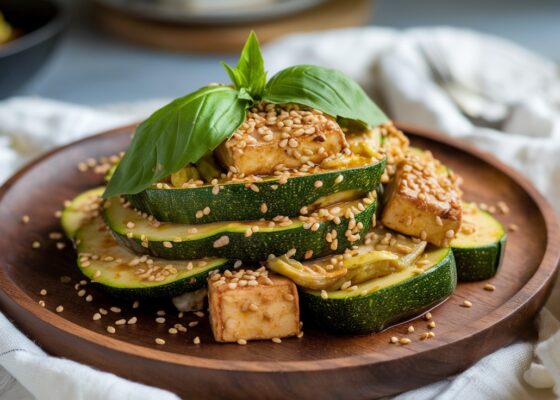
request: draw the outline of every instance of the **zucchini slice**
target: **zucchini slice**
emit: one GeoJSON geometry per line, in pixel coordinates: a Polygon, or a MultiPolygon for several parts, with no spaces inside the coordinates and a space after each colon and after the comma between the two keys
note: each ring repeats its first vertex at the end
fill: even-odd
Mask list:
{"type": "Polygon", "coordinates": [[[369,229],[376,209],[376,191],[364,198],[329,206],[316,212],[313,221],[309,222],[308,217],[300,217],[289,220],[265,221],[220,222],[201,225],[190,225],[151,221],[130,207],[125,207],[118,198],[112,198],[106,204],[103,212],[106,222],[120,242],[134,251],[164,258],[175,259],[188,259],[209,256],[215,256],[252,262],[259,262],[267,259],[270,254],[281,255],[296,250],[292,258],[303,259],[306,254],[318,257],[342,251],[355,244],[359,244],[369,229]],[[332,235],[336,230],[337,245],[327,241],[327,234],[332,235]],[[350,237],[345,236],[350,227],[354,236],[350,237]],[[353,221],[349,212],[354,215],[353,221]]]}
{"type": "Polygon", "coordinates": [[[488,279],[496,274],[503,260],[507,238],[507,234],[501,223],[489,213],[480,209],[473,203],[463,203],[463,223],[460,231],[450,244],[454,254],[457,266],[457,272],[459,281],[474,281],[488,279]]]}
{"type": "Polygon", "coordinates": [[[208,258],[196,260],[172,260],[152,258],[135,254],[119,244],[113,237],[101,217],[97,217],[84,224],[76,233],[76,238],[78,257],[78,266],[84,275],[113,295],[129,298],[169,298],[204,287],[209,271],[225,269],[231,266],[227,259],[221,258],[208,258]]]}
{"type": "Polygon", "coordinates": [[[63,211],[61,218],[61,225],[66,235],[69,239],[73,239],[79,228],[86,222],[99,214],[99,206],[101,202],[101,196],[104,190],[104,187],[98,187],[81,193],[75,197],[63,211]]]}
{"type": "Polygon", "coordinates": [[[325,292],[308,290],[300,289],[300,304],[304,321],[327,331],[348,334],[364,334],[380,331],[401,320],[418,315],[443,301],[452,294],[456,286],[457,278],[453,253],[450,248],[430,249],[422,259],[426,261],[393,273],[358,284],[354,290],[340,290],[325,292]]]}
{"type": "Polygon", "coordinates": [[[286,183],[279,184],[279,177],[273,176],[251,185],[244,183],[220,183],[215,186],[209,185],[187,188],[158,188],[154,186],[137,194],[126,196],[134,207],[155,217],[160,221],[188,224],[204,224],[225,221],[250,221],[262,218],[271,219],[278,215],[293,217],[298,216],[302,207],[311,205],[320,199],[336,193],[350,191],[357,192],[360,197],[377,188],[385,166],[385,158],[366,166],[306,175],[289,177],[286,183]],[[200,211],[208,206],[213,212],[201,216],[200,211]]]}

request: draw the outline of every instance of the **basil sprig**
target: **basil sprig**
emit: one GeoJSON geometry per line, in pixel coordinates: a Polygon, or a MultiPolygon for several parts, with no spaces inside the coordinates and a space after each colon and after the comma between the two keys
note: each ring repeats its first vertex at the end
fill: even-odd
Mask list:
{"type": "Polygon", "coordinates": [[[137,128],[129,148],[108,184],[103,197],[138,193],[190,163],[195,163],[205,154],[230,137],[243,122],[248,108],[261,101],[279,104],[293,103],[317,109],[338,119],[339,123],[347,125],[349,121],[365,126],[374,127],[388,121],[387,117],[365,93],[356,82],[341,72],[333,69],[309,65],[301,65],[287,68],[274,75],[267,84],[263,58],[256,35],[252,31],[243,49],[236,68],[223,64],[234,86],[221,85],[204,87],[190,94],[175,100],[154,113],[137,128]]]}

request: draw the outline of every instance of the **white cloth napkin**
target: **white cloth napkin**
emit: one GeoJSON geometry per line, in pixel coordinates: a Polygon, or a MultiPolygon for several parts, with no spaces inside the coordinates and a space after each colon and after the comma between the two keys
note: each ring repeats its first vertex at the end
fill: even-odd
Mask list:
{"type": "MultiPolygon", "coordinates": [[[[534,182],[560,210],[560,142],[558,130],[559,81],[552,63],[502,40],[472,32],[449,29],[423,29],[401,32],[378,28],[364,28],[288,37],[269,46],[264,50],[267,67],[272,73],[291,64],[312,63],[339,68],[355,78],[386,107],[390,116],[398,120],[439,129],[472,141],[522,171],[530,174],[534,182]],[[414,45],[418,39],[439,47],[460,79],[482,92],[488,91],[494,100],[507,105],[512,111],[503,128],[507,133],[475,126],[461,114],[443,91],[433,82],[414,45]]],[[[488,356],[460,375],[399,396],[398,399],[504,399],[555,398],[551,388],[555,383],[560,389],[560,290],[556,289],[547,307],[540,315],[540,343],[536,346],[530,343],[517,343],[488,356]]],[[[72,362],[47,356],[0,315],[0,378],[0,399],[58,399],[62,398],[85,399],[169,399],[177,397],[169,393],[129,382],[72,362]],[[91,384],[83,384],[85,375],[91,384]]],[[[101,130],[137,120],[156,108],[162,101],[130,105],[107,106],[102,110],[66,104],[38,98],[14,98],[0,103],[0,175],[2,181],[24,162],[49,148],[101,130]]]]}

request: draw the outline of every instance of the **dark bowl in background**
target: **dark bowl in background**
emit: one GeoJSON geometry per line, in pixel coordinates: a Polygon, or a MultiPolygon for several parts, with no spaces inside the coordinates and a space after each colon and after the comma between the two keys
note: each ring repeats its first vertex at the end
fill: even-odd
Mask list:
{"type": "Polygon", "coordinates": [[[7,43],[0,46],[0,98],[4,98],[14,93],[33,77],[38,70],[43,66],[51,53],[68,22],[67,14],[61,5],[51,0],[0,0],[0,10],[8,23],[17,29],[23,31],[23,35],[7,43]]]}

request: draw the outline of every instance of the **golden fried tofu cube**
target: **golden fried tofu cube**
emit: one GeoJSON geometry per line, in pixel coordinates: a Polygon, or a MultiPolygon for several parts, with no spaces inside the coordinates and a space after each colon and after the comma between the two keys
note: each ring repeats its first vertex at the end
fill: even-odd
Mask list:
{"type": "Polygon", "coordinates": [[[437,246],[447,247],[452,239],[461,228],[462,212],[461,193],[454,175],[450,173],[442,173],[442,165],[430,155],[421,157],[414,154],[410,154],[397,165],[393,179],[389,185],[385,198],[385,205],[382,216],[382,222],[385,226],[403,234],[419,237],[437,246]]]}
{"type": "Polygon", "coordinates": [[[300,334],[299,306],[296,285],[292,281],[278,275],[268,275],[268,271],[262,268],[256,271],[246,270],[225,271],[223,275],[219,274],[212,275],[209,280],[209,298],[210,320],[215,340],[219,342],[237,342],[243,340],[269,339],[293,336],[300,334]]]}
{"type": "Polygon", "coordinates": [[[216,149],[215,153],[220,162],[236,174],[253,175],[270,175],[277,171],[285,169],[298,169],[308,162],[319,164],[328,157],[339,154],[348,146],[343,131],[334,119],[315,110],[288,110],[280,108],[272,108],[268,111],[260,111],[256,110],[249,112],[246,120],[236,132],[216,149]]]}

